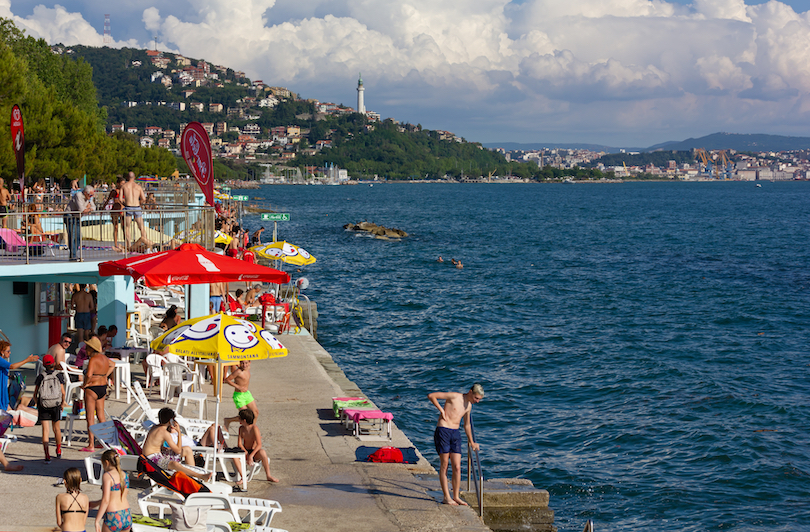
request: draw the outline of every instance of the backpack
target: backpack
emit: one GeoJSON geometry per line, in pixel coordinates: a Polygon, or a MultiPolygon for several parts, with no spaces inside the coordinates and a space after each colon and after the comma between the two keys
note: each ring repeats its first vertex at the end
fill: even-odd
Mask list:
{"type": "Polygon", "coordinates": [[[39,388],[39,403],[44,408],[52,408],[60,406],[62,403],[62,393],[61,384],[58,378],[59,373],[55,371],[48,373],[44,373],[42,381],[39,388]]]}

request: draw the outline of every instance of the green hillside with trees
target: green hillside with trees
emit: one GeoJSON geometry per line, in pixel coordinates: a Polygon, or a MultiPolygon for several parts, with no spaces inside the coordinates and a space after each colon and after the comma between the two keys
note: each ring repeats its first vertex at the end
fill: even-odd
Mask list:
{"type": "MultiPolygon", "coordinates": [[[[59,177],[66,173],[70,178],[111,179],[116,175],[132,170],[138,173],[157,173],[165,175],[174,171],[176,164],[173,156],[165,150],[143,148],[131,139],[109,136],[105,132],[107,117],[103,109],[99,107],[91,66],[87,62],[53,54],[47,42],[27,36],[8,19],[0,19],[0,114],[9,118],[12,105],[18,104],[22,110],[25,127],[26,176],[33,180],[43,177],[59,177]]],[[[0,128],[0,175],[8,180],[16,177],[16,167],[9,128],[0,128]]]]}

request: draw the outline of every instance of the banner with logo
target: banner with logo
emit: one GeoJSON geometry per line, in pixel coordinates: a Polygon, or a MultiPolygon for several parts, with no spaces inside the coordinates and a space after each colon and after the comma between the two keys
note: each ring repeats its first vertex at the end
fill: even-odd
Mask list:
{"type": "Polygon", "coordinates": [[[192,122],[185,127],[181,139],[181,149],[182,155],[200,187],[209,205],[214,206],[214,184],[211,146],[207,132],[199,122],[192,122]]]}
{"type": "Polygon", "coordinates": [[[12,108],[11,115],[11,121],[10,126],[12,142],[17,164],[18,179],[20,183],[21,191],[25,190],[24,184],[25,168],[25,151],[24,126],[22,113],[18,105],[15,104],[12,108]]]}

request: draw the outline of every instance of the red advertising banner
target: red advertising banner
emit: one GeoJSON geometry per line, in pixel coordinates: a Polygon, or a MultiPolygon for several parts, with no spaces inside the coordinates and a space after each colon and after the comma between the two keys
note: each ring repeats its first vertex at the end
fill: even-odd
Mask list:
{"type": "Polygon", "coordinates": [[[214,206],[214,196],[212,155],[209,138],[207,132],[199,122],[192,122],[185,127],[181,139],[181,149],[182,155],[199,185],[209,205],[214,206]]]}
{"type": "Polygon", "coordinates": [[[12,106],[10,127],[12,142],[17,164],[18,178],[20,180],[21,190],[24,190],[25,158],[24,148],[25,150],[24,127],[22,113],[18,105],[12,106]]]}

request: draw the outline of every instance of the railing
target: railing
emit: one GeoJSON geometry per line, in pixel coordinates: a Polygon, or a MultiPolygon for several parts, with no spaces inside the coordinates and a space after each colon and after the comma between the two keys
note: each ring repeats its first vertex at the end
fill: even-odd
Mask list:
{"type": "Polygon", "coordinates": [[[141,233],[134,217],[124,217],[123,211],[99,210],[84,214],[64,210],[64,206],[48,199],[56,199],[54,194],[48,198],[43,197],[41,203],[21,203],[9,205],[17,212],[10,212],[3,218],[0,233],[0,263],[31,263],[97,260],[115,260],[127,256],[132,252],[144,252],[150,249],[162,249],[174,247],[184,242],[196,242],[209,249],[213,247],[214,233],[214,210],[210,207],[164,204],[143,208],[144,235],[141,233]],[[130,238],[128,247],[124,237],[128,233],[130,238]],[[130,225],[125,232],[125,224],[130,225]]]}
{"type": "MultiPolygon", "coordinates": [[[[474,483],[479,512],[479,517],[483,518],[483,485],[484,479],[478,450],[474,450],[468,440],[467,483],[467,490],[469,493],[471,486],[471,482],[474,483]]],[[[471,432],[474,441],[478,439],[475,436],[474,426],[472,420],[472,416],[470,413],[469,420],[471,432]]]]}
{"type": "MultiPolygon", "coordinates": [[[[308,331],[314,336],[313,326],[312,309],[312,304],[309,298],[304,294],[299,291],[299,297],[302,297],[306,299],[308,307],[308,316],[309,326],[308,331]]],[[[300,316],[300,299],[296,299],[296,305],[299,309],[299,318],[300,316]]]]}

